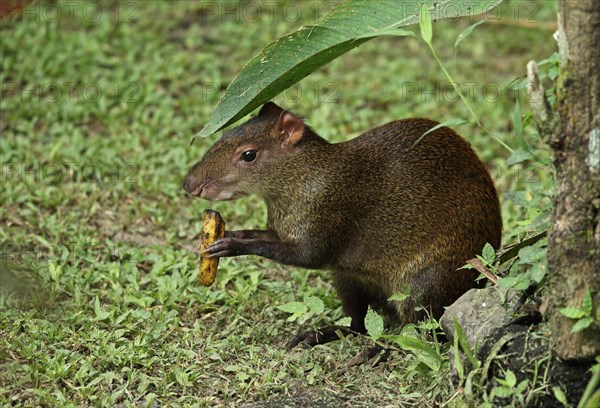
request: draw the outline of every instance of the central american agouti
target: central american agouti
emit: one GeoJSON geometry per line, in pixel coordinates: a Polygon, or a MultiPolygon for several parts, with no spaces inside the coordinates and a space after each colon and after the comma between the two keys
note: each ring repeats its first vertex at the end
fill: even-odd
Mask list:
{"type": "MultiPolygon", "coordinates": [[[[255,193],[266,200],[268,212],[267,230],[231,231],[206,249],[210,256],[219,257],[253,254],[294,266],[330,270],[345,313],[351,317],[351,330],[365,333],[364,319],[369,305],[386,313],[400,323],[413,322],[421,316],[419,305],[437,316],[463,293],[475,286],[476,272],[460,268],[469,259],[480,253],[486,242],[498,249],[501,238],[501,212],[493,182],[484,165],[466,141],[449,128],[442,127],[417,140],[438,123],[427,119],[406,119],[389,123],[343,143],[331,144],[320,137],[297,117],[273,103],[266,103],[255,118],[224,134],[191,170],[184,181],[184,189],[192,195],[211,200],[230,200],[255,193]],[[389,296],[410,290],[408,300],[388,302],[389,296]]],[[[318,343],[338,338],[332,329],[300,335],[294,342],[318,343]]]]}

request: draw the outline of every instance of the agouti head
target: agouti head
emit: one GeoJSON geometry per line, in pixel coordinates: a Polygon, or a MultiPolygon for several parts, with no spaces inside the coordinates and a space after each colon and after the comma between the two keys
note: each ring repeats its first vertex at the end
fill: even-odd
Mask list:
{"type": "Polygon", "coordinates": [[[226,133],[213,145],[199,162],[193,166],[183,183],[183,188],[191,195],[214,201],[233,200],[252,193],[265,194],[272,188],[273,176],[277,171],[302,150],[308,137],[307,132],[317,138],[304,124],[302,120],[273,103],[268,101],[261,109],[257,117],[226,133]]]}

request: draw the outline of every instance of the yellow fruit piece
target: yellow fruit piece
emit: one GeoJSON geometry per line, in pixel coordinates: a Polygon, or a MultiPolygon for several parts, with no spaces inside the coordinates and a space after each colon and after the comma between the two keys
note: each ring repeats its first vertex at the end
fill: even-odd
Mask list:
{"type": "Polygon", "coordinates": [[[207,258],[203,255],[206,248],[216,240],[224,237],[225,231],[225,223],[219,213],[213,210],[208,209],[203,212],[203,224],[201,240],[198,248],[201,254],[199,266],[200,278],[201,283],[205,286],[211,286],[214,282],[217,272],[219,258],[207,258]]]}

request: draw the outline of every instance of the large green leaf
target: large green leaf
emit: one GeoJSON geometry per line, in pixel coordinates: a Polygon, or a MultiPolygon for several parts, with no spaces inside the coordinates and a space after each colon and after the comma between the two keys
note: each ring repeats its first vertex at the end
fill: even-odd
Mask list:
{"type": "MultiPolygon", "coordinates": [[[[393,35],[398,28],[418,23],[422,4],[426,3],[433,20],[462,16],[473,16],[493,8],[503,0],[425,0],[421,2],[413,0],[347,0],[337,6],[326,16],[313,26],[303,27],[296,31],[286,35],[269,44],[246,65],[225,91],[208,122],[197,136],[202,137],[207,136],[225,127],[243,117],[259,106],[324,65],[363,43],[380,35],[393,35]]],[[[399,30],[399,34],[407,34],[399,30]]]]}

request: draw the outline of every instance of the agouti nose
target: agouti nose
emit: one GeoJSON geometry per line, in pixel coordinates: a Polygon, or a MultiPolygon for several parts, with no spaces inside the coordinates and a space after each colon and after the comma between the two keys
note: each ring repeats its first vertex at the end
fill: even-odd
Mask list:
{"type": "Polygon", "coordinates": [[[194,178],[188,175],[185,179],[183,185],[184,190],[191,195],[199,197],[201,195],[202,189],[202,184],[201,184],[194,178]]]}

